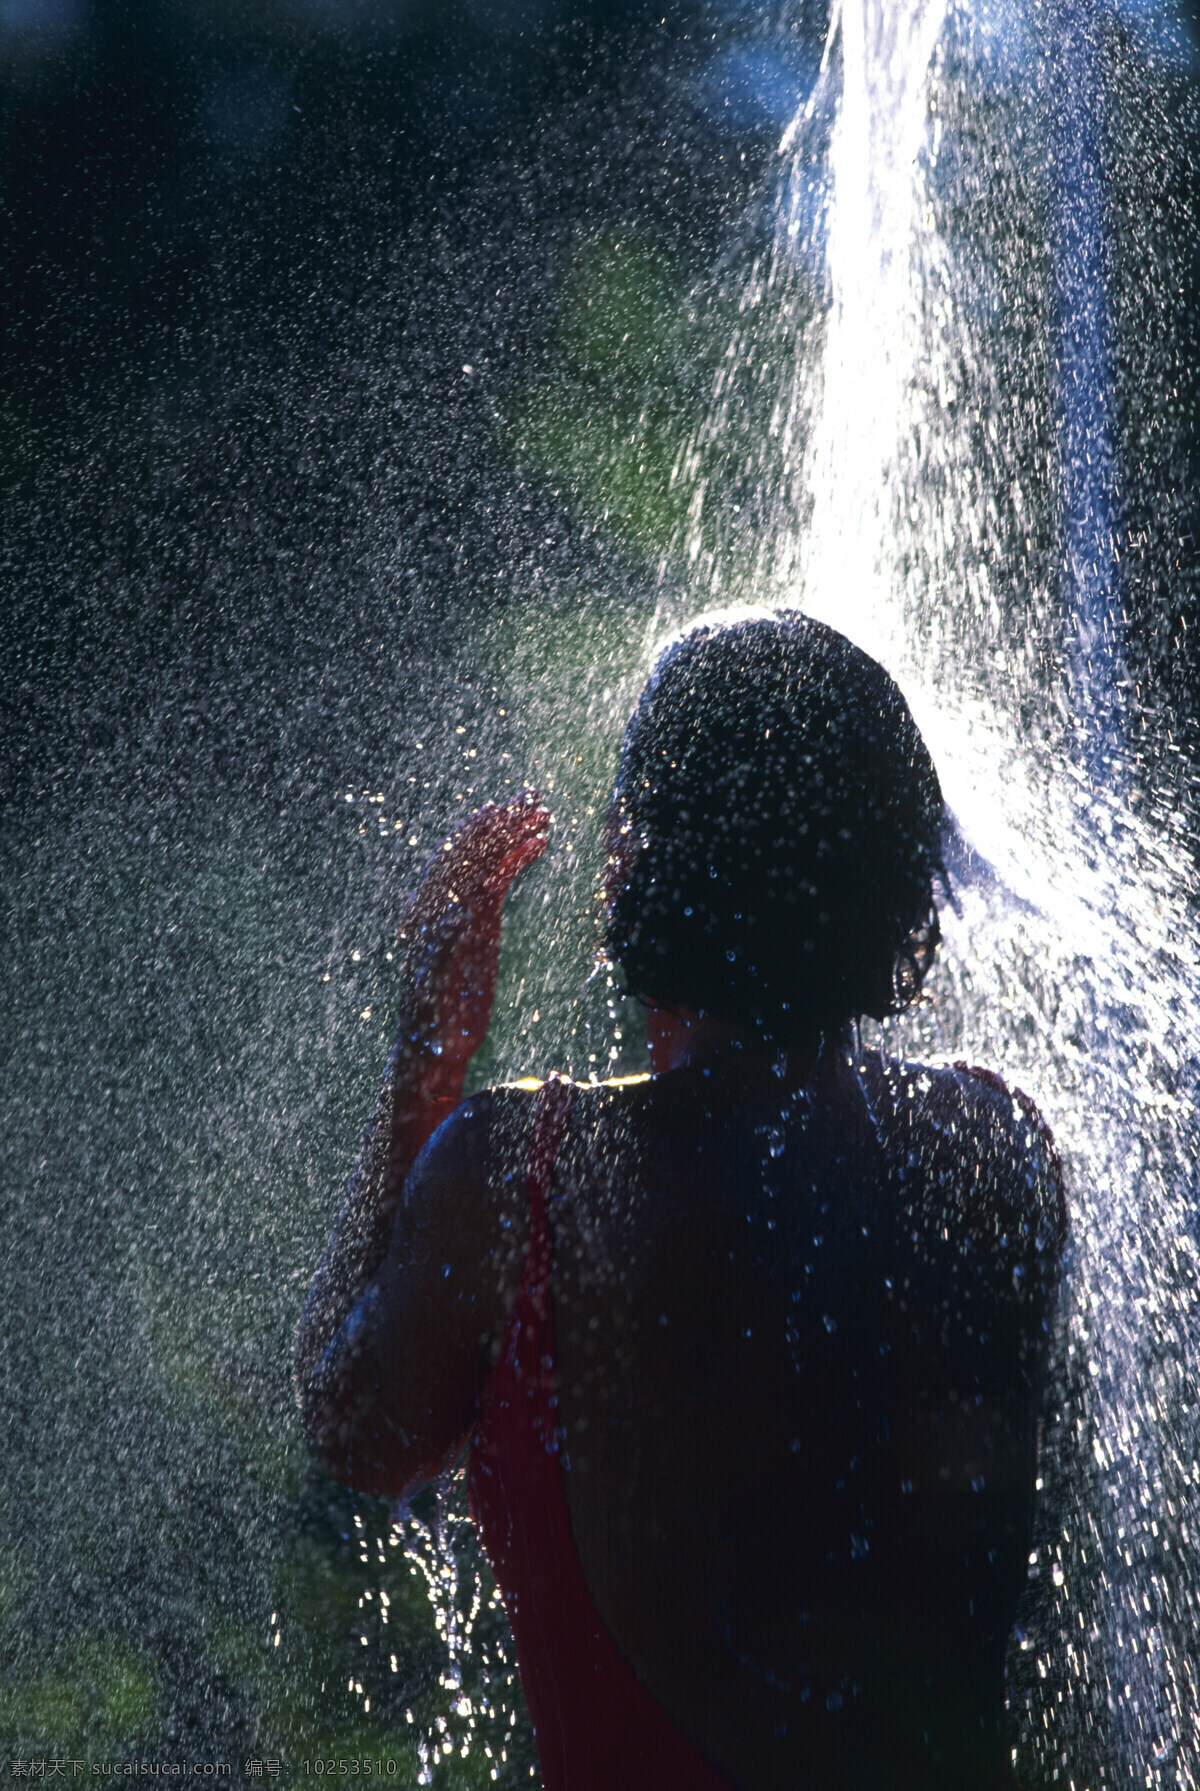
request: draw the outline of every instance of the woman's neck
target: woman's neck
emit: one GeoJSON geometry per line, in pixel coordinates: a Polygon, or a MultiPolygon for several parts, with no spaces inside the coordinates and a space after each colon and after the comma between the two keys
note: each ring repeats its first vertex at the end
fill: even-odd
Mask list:
{"type": "Polygon", "coordinates": [[[818,1056],[820,1037],[800,1047],[783,1052],[747,1028],[735,1026],[704,1013],[685,1009],[670,1010],[647,1004],[647,1043],[653,1076],[690,1068],[737,1073],[756,1079],[770,1072],[789,1085],[806,1080],[818,1056]]]}

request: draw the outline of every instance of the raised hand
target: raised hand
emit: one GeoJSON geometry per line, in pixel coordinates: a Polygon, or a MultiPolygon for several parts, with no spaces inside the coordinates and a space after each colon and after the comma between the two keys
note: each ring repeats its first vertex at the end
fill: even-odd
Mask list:
{"type": "Polygon", "coordinates": [[[464,820],[424,868],[419,885],[402,912],[397,937],[402,947],[399,1044],[440,1059],[447,1073],[461,1072],[486,1035],[494,998],[503,902],[516,875],[545,851],[551,817],[532,790],[504,804],[488,803],[464,820]]]}
{"type": "Polygon", "coordinates": [[[295,1349],[297,1388],[311,1433],[332,1448],[353,1414],[360,1358],[370,1329],[366,1308],[355,1318],[353,1309],[383,1260],[407,1174],[426,1140],[460,1100],[466,1063],[485,1037],[495,992],[502,904],[516,874],[544,852],[551,818],[534,791],[501,805],[489,804],[470,815],[432,857],[402,914],[398,934],[402,950],[399,1031],[343,1206],[302,1316],[295,1349]]]}

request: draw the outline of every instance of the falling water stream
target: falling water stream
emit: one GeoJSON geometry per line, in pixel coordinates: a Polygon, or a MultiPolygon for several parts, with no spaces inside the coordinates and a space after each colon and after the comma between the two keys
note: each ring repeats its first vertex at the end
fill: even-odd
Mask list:
{"type": "MultiPolygon", "coordinates": [[[[160,651],[113,657],[72,759],[7,835],[5,1160],[10,1304],[0,1416],[7,1455],[0,1542],[0,1737],[31,1756],[169,1750],[262,1759],[391,1758],[393,1783],[531,1785],[537,1773],[502,1613],[470,1537],[461,1486],[428,1489],[403,1512],[338,1490],[318,1471],[300,1433],[288,1376],[289,1342],[393,1023],[393,919],[404,891],[455,815],[534,780],[556,813],[553,849],[517,890],[508,915],[494,1030],[472,1071],[475,1083],[560,1068],[582,1077],[639,1068],[636,1018],[599,976],[580,994],[593,949],[599,815],[628,705],[663,634],[710,608],[798,605],[845,631],[896,674],[932,749],[956,823],[943,951],[922,1008],[863,1037],[895,1053],[989,1064],[1030,1093],[1048,1117],[1066,1161],[1073,1224],[1045,1415],[1038,1530],[1009,1663],[1011,1737],[1024,1786],[1200,1785],[1200,1431],[1197,1197],[1200,955],[1194,898],[1195,793],[1163,693],[1137,685],[1122,608],[1132,544],[1116,518],[1121,453],[1113,379],[1131,324],[1174,300],[1169,266],[1117,328],[1109,185],[1139,190],[1139,75],[1111,29],[1113,0],[841,0],[744,227],[730,213],[675,283],[650,231],[596,201],[567,252],[559,349],[487,386],[488,307],[422,368],[393,302],[392,228],[380,309],[339,321],[347,352],[314,398],[304,357],[276,447],[336,462],[344,432],[379,422],[361,495],[363,539],[320,568],[307,459],[296,474],[296,538],[275,525],[261,567],[240,532],[204,577],[228,625],[179,623],[160,651]],[[454,408],[479,404],[479,436],[453,434],[413,517],[382,476],[435,438],[387,421],[400,396],[417,411],[450,366],[454,408]],[[587,553],[554,533],[572,503],[587,520],[587,553]],[[478,488],[462,470],[485,437],[494,460],[478,488]],[[616,541],[621,501],[644,533],[616,541]]],[[[457,227],[502,284],[539,230],[500,221],[508,170],[457,227]]],[[[243,369],[208,369],[236,446],[249,398],[274,401],[252,343],[243,369]]],[[[174,393],[137,497],[167,544],[174,393]]],[[[119,617],[140,615],[147,591],[83,553],[81,582],[119,617]]],[[[232,465],[201,380],[190,427],[232,465]]],[[[620,132],[578,154],[579,191],[619,153],[620,132]]],[[[811,10],[773,26],[781,53],[816,42],[811,10]]],[[[47,616],[67,614],[50,507],[47,616]]],[[[731,1],[711,9],[714,32],[751,29],[731,1]]],[[[720,49],[684,68],[679,84],[716,79],[720,49]]],[[[426,308],[438,320],[449,283],[439,263],[426,308]]]]}
{"type": "Polygon", "coordinates": [[[1087,8],[1059,8],[1037,99],[1007,98],[1008,145],[975,159],[963,14],[947,22],[944,0],[845,0],[823,80],[841,84],[831,131],[822,122],[819,88],[783,139],[787,170],[775,258],[749,302],[785,304],[790,269],[804,256],[823,264],[827,296],[822,338],[804,377],[780,385],[770,576],[740,598],[798,605],[840,628],[895,672],[933,749],[961,837],[954,867],[960,887],[932,1005],[914,1020],[882,1029],[888,1048],[995,1064],[1037,1099],[1068,1162],[1073,1231],[1042,1469],[1041,1526],[1009,1679],[1017,1768],[1035,1782],[1197,1784],[1200,1743],[1195,1526],[1200,1505],[1195,1372],[1200,1316],[1195,1239],[1200,964],[1183,827],[1143,799],[1148,780],[1127,758],[1117,719],[1120,623],[1109,565],[1107,394],[1085,389],[1104,367],[1097,282],[1096,119],[1066,153],[1062,135],[1080,125],[1062,85],[1095,100],[1103,82],[1097,65],[1083,81],[1062,59],[1099,56],[1078,25],[1087,8]],[[1050,220],[1051,252],[1087,266],[1020,267],[996,242],[1020,212],[1050,220]],[[1020,369],[1004,328],[1021,313],[1034,320],[1048,364],[1020,369]],[[1038,562],[1033,538],[1048,519],[1053,540],[1038,562]],[[974,202],[975,225],[947,226],[974,202]]]}

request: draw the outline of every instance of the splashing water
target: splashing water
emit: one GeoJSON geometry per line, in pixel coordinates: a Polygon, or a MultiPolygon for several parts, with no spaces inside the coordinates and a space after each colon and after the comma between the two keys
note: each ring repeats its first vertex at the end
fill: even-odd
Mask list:
{"type": "Polygon", "coordinates": [[[418,1738],[419,1784],[433,1785],[438,1766],[456,1756],[467,1761],[475,1744],[482,1751],[491,1781],[507,1763],[517,1717],[513,1694],[514,1668],[506,1652],[506,1632],[498,1590],[486,1592],[470,1521],[448,1478],[441,1486],[433,1522],[425,1523],[404,1505],[395,1514],[389,1539],[392,1546],[400,1545],[413,1575],[424,1582],[445,1658],[438,1682],[447,1697],[443,1712],[436,1715],[429,1732],[418,1738]],[[495,1622],[487,1634],[477,1635],[477,1623],[485,1603],[495,1622]]]}
{"type": "Polygon", "coordinates": [[[918,0],[909,6],[884,4],[882,0],[851,0],[839,9],[843,73],[842,95],[829,149],[834,193],[829,212],[827,254],[832,293],[822,365],[823,397],[806,459],[812,513],[799,550],[802,587],[810,595],[806,608],[888,662],[895,657],[897,626],[885,598],[892,519],[883,502],[919,338],[915,273],[910,246],[917,194],[913,169],[926,133],[926,68],[945,15],[945,0],[918,0]]]}
{"type": "MultiPolygon", "coordinates": [[[[896,674],[935,757],[963,843],[952,867],[960,886],[929,1008],[880,1030],[886,1049],[994,1063],[1034,1097],[1049,1119],[1068,1167],[1073,1227],[1041,1472],[1040,1530],[1010,1669],[1010,1729],[1024,1782],[1198,1784],[1200,1691],[1193,1662],[1198,1577],[1192,1556],[1200,1479],[1195,1373],[1200,1287],[1195,1239],[1200,959],[1190,908],[1189,815],[1169,768],[1174,750],[1167,723],[1146,719],[1152,750],[1136,762],[1117,728],[1119,615],[1094,613],[1116,584],[1096,559],[1111,521],[1096,497],[1109,472],[1076,461],[1109,450],[1087,423],[1107,413],[1107,395],[1079,400],[1066,419],[1056,381],[1103,368],[1102,344],[1079,342],[1080,282],[1027,247],[1036,231],[1061,258],[1097,220],[1071,216],[1072,191],[1046,192],[1046,170],[1063,147],[1062,30],[1050,30],[1042,93],[986,84],[979,71],[977,18],[940,0],[847,0],[835,13],[842,87],[831,130],[823,122],[835,57],[783,139],[786,169],[773,267],[753,273],[745,306],[785,305],[797,265],[817,266],[825,288],[824,341],[780,374],[769,564],[746,597],[805,609],[846,633],[896,674]],[[1109,706],[1101,754],[1080,739],[1109,706]],[[1083,534],[1094,563],[1076,567],[1083,534]]],[[[1005,25],[1036,41],[1035,22],[1015,7],[1005,25]]]]}
{"type": "Polygon", "coordinates": [[[353,1522],[362,1565],[380,1570],[358,1599],[363,1656],[348,1686],[367,1719],[373,1707],[391,1711],[398,1727],[400,1716],[395,1693],[406,1631],[412,1628],[412,1603],[403,1597],[405,1575],[396,1573],[398,1560],[427,1602],[436,1638],[438,1695],[422,1717],[405,1707],[400,1731],[414,1742],[418,1785],[454,1783],[468,1770],[472,1781],[492,1782],[528,1771],[522,1707],[503,1603],[475,1543],[473,1524],[466,1509],[464,1473],[448,1472],[422,1503],[426,1517],[402,1500],[372,1552],[363,1513],[356,1513],[353,1522]]]}

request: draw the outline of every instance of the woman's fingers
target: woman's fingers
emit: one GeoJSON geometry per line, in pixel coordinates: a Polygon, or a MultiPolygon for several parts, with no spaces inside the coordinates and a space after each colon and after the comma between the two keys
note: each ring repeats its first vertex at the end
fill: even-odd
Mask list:
{"type": "Polygon", "coordinates": [[[438,1041],[439,1057],[464,1060],[477,1049],[487,1031],[497,972],[502,904],[514,877],[544,852],[551,818],[533,791],[502,805],[488,804],[465,819],[426,866],[417,889],[403,908],[397,935],[405,947],[401,968],[413,1039],[423,1035],[438,1041]]]}
{"type": "Polygon", "coordinates": [[[489,803],[468,817],[447,843],[452,851],[442,854],[458,872],[472,892],[492,886],[502,894],[518,871],[544,851],[551,818],[535,792],[528,792],[502,805],[489,803]]]}
{"type": "Polygon", "coordinates": [[[494,880],[506,890],[518,873],[543,855],[547,844],[547,831],[542,831],[523,841],[509,851],[502,861],[494,880]]]}
{"type": "Polygon", "coordinates": [[[417,890],[401,911],[399,935],[443,917],[452,918],[455,908],[485,912],[493,902],[501,903],[516,875],[544,852],[552,818],[532,790],[500,806],[491,802],[468,816],[427,863],[417,890]]]}
{"type": "Polygon", "coordinates": [[[466,818],[426,865],[417,889],[402,909],[396,937],[406,949],[406,971],[439,1008],[453,984],[458,988],[460,1000],[473,985],[489,1005],[498,954],[502,905],[514,878],[545,851],[551,818],[534,791],[500,805],[489,803],[466,818]]]}

